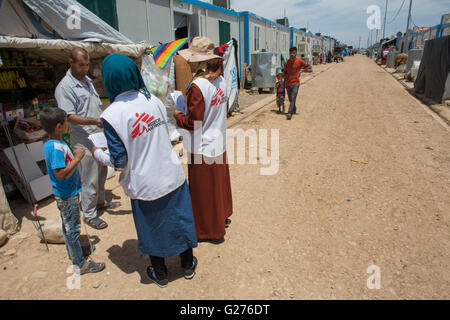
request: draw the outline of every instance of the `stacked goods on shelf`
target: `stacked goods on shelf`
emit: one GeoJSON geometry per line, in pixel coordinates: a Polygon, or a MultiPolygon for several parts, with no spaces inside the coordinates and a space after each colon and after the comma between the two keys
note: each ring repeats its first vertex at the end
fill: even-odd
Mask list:
{"type": "Polygon", "coordinates": [[[48,62],[43,58],[36,57],[32,55],[22,51],[14,50],[10,50],[2,49],[0,53],[2,64],[0,66],[7,67],[22,67],[26,66],[29,67],[31,66],[48,67],[48,62]]]}
{"type": "MultiPolygon", "coordinates": [[[[1,60],[0,69],[0,119],[10,121],[17,119],[29,118],[39,120],[39,112],[42,108],[53,107],[57,105],[53,95],[54,85],[54,69],[43,59],[26,52],[15,50],[4,49],[0,51],[1,60]]],[[[30,139],[27,135],[28,131],[18,128],[17,130],[21,139],[30,139]]]]}
{"type": "Polygon", "coordinates": [[[56,101],[52,95],[47,93],[41,93],[32,99],[28,100],[22,100],[23,102],[18,101],[15,103],[0,103],[0,119],[3,118],[7,121],[10,121],[16,118],[20,119],[23,118],[34,118],[39,119],[39,111],[44,108],[55,107],[56,105],[56,101]]]}
{"type": "Polygon", "coordinates": [[[24,118],[24,112],[23,105],[18,102],[17,104],[0,103],[0,111],[2,115],[1,118],[2,118],[7,121],[10,121],[16,118],[20,118],[18,119],[24,118]]]}
{"type": "Polygon", "coordinates": [[[24,78],[20,76],[18,71],[4,71],[0,73],[0,90],[5,90],[22,89],[28,87],[24,78]]]}
{"type": "Polygon", "coordinates": [[[18,119],[15,124],[13,132],[19,138],[26,141],[28,143],[39,140],[45,137],[47,133],[43,129],[39,123],[39,121],[26,119],[18,119]]]}

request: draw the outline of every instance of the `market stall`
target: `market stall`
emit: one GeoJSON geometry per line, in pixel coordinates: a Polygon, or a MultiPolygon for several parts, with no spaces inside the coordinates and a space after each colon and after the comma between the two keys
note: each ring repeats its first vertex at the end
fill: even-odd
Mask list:
{"type": "Polygon", "coordinates": [[[89,74],[103,102],[104,109],[109,103],[101,75],[101,65],[103,58],[112,53],[119,53],[132,57],[140,66],[143,56],[150,51],[150,47],[147,43],[133,44],[111,44],[61,40],[16,38],[7,36],[0,36],[0,117],[4,122],[4,130],[8,130],[9,134],[2,135],[0,139],[0,158],[10,179],[6,178],[10,187],[12,179],[29,203],[33,203],[51,195],[51,186],[47,175],[42,153],[42,143],[46,136],[45,131],[39,126],[39,111],[45,108],[56,107],[56,102],[53,95],[56,85],[65,74],[68,68],[67,62],[70,51],[76,47],[83,47],[89,52],[91,59],[90,70],[89,74]],[[13,150],[11,144],[17,146],[13,150]],[[31,171],[23,169],[25,167],[31,171]]]}
{"type": "Polygon", "coordinates": [[[39,124],[39,113],[42,109],[56,107],[54,96],[54,89],[68,69],[68,58],[71,50],[76,47],[82,47],[89,52],[91,60],[89,75],[92,79],[97,91],[104,102],[103,108],[109,105],[101,76],[101,65],[103,58],[112,53],[120,53],[130,57],[140,64],[144,55],[150,51],[150,47],[146,42],[135,44],[74,0],[55,0],[48,2],[29,0],[3,0],[0,6],[0,120],[2,125],[0,139],[0,172],[7,195],[18,189],[27,201],[32,204],[51,195],[52,191],[44,160],[42,149],[46,136],[39,124]],[[80,9],[80,17],[83,22],[80,28],[67,28],[67,23],[70,13],[66,10],[69,5],[78,5],[80,9]]]}

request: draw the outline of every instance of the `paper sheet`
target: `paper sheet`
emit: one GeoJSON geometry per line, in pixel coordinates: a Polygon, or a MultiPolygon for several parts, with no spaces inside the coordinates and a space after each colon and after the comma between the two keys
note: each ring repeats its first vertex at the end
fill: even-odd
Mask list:
{"type": "Polygon", "coordinates": [[[114,168],[113,164],[111,162],[109,153],[108,153],[101,149],[96,149],[94,154],[94,158],[103,165],[106,166],[112,167],[114,168]]]}
{"type": "Polygon", "coordinates": [[[95,133],[88,136],[89,140],[97,147],[102,148],[107,148],[107,143],[106,138],[103,132],[97,132],[99,133],[95,133]]]}
{"type": "Polygon", "coordinates": [[[187,113],[187,108],[185,100],[182,92],[180,91],[175,90],[173,93],[170,93],[173,100],[174,100],[176,107],[176,109],[180,111],[185,114],[187,113]]]}
{"type": "Polygon", "coordinates": [[[109,151],[107,148],[107,143],[106,138],[103,132],[99,132],[88,136],[89,139],[96,147],[101,148],[106,148],[106,150],[100,149],[95,150],[94,158],[102,164],[102,165],[107,166],[113,167],[112,163],[110,161],[110,156],[109,151]]]}

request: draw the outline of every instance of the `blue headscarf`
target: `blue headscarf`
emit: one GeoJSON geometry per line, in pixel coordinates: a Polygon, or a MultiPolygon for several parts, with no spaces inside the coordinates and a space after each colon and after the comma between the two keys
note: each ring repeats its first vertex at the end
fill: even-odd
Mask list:
{"type": "Polygon", "coordinates": [[[142,76],[138,67],[134,61],[128,57],[120,54],[111,54],[104,59],[101,69],[105,87],[111,104],[118,95],[124,92],[132,90],[140,90],[149,100],[150,95],[144,83],[142,76]]]}

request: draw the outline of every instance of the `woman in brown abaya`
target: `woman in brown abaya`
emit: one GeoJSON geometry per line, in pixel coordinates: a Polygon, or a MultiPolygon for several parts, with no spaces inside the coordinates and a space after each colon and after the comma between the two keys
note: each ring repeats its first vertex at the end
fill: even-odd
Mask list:
{"type": "Polygon", "coordinates": [[[188,157],[190,161],[188,165],[189,183],[198,241],[206,241],[217,244],[224,241],[225,229],[231,221],[229,218],[232,213],[232,198],[229,169],[226,153],[226,120],[228,107],[225,81],[221,74],[223,69],[222,58],[213,53],[214,45],[207,37],[195,37],[189,48],[178,52],[189,64],[194,77],[187,91],[187,115],[175,109],[174,114],[179,127],[190,132],[191,142],[195,141],[194,134],[194,123],[198,121],[196,129],[202,132],[195,135],[201,135],[201,142],[188,149],[188,157]]]}

